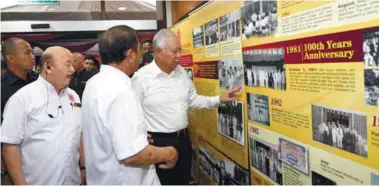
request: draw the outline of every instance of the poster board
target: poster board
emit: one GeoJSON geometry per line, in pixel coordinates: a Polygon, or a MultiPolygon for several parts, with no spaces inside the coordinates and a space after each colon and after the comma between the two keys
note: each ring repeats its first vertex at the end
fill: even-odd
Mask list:
{"type": "MultiPolygon", "coordinates": [[[[229,89],[239,87],[243,87],[243,65],[241,49],[242,44],[240,32],[240,15],[239,8],[242,1],[229,1],[225,7],[225,2],[221,1],[213,1],[189,16],[192,24],[193,53],[195,78],[194,83],[199,94],[210,96],[217,96],[222,94],[229,89]]],[[[197,130],[199,135],[222,152],[228,154],[230,158],[245,168],[248,168],[247,129],[245,106],[245,95],[242,90],[237,97],[237,102],[230,104],[220,106],[222,107],[206,110],[197,110],[197,116],[199,121],[197,130]]]]}
{"type": "Polygon", "coordinates": [[[379,184],[379,90],[379,0],[351,0],[312,1],[252,0],[227,2],[223,1],[213,1],[189,16],[191,30],[194,83],[199,94],[210,96],[220,95],[228,89],[240,86],[244,88],[234,103],[210,110],[195,110],[196,130],[199,145],[198,150],[199,176],[201,184],[218,184],[217,180],[201,162],[201,158],[211,154],[217,159],[225,158],[249,171],[250,179],[252,185],[313,184],[379,184]]]}
{"type": "Polygon", "coordinates": [[[250,163],[252,184],[373,184],[378,177],[379,165],[377,160],[379,156],[377,116],[379,112],[378,103],[373,92],[379,88],[379,76],[378,65],[367,59],[368,53],[375,56],[375,50],[367,46],[379,36],[379,11],[373,10],[379,6],[378,1],[245,1],[241,6],[243,55],[249,126],[250,163]]]}

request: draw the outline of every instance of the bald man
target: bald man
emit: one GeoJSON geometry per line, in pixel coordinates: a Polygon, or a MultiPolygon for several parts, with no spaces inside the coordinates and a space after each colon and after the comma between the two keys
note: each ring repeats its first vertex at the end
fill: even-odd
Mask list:
{"type": "Polygon", "coordinates": [[[41,58],[41,74],[38,79],[22,88],[11,97],[5,107],[4,118],[1,129],[1,141],[3,144],[3,155],[10,175],[15,184],[30,185],[60,185],[64,184],[77,185],[81,184],[79,165],[79,150],[81,129],[80,102],[79,96],[72,89],[67,88],[74,72],[73,61],[73,54],[68,50],[61,47],[50,47],[44,52],[41,58]]]}
{"type": "Polygon", "coordinates": [[[72,81],[71,82],[69,86],[71,88],[79,95],[80,99],[82,99],[82,95],[87,81],[94,75],[99,71],[88,71],[86,70],[84,65],[85,57],[83,54],[76,52],[73,53],[74,60],[74,64],[75,72],[73,75],[72,81]]]}
{"type": "Polygon", "coordinates": [[[73,54],[72,52],[74,59],[74,65],[73,63],[75,71],[75,72],[79,72],[83,70],[84,70],[84,64],[85,56],[82,54],[78,52],[74,52],[73,54]]]}

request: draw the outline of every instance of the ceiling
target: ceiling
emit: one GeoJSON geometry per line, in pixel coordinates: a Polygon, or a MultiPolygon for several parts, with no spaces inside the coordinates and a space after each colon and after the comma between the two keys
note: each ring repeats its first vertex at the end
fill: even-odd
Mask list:
{"type": "MultiPolygon", "coordinates": [[[[17,0],[1,0],[0,4],[1,10],[1,17],[2,21],[29,20],[29,21],[36,20],[111,20],[163,20],[163,10],[162,1],[146,0],[129,0],[127,1],[123,0],[119,1],[83,0],[58,0],[58,4],[27,5],[23,4],[17,4],[17,0]]],[[[28,0],[21,0],[24,1],[28,0]]]]}

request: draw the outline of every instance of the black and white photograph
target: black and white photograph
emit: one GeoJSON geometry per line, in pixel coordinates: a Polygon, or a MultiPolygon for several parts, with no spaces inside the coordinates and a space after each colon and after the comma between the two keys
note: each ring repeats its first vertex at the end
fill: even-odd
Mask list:
{"type": "Polygon", "coordinates": [[[193,72],[192,68],[185,68],[187,74],[190,79],[193,80],[193,72]]]}
{"type": "Polygon", "coordinates": [[[262,87],[280,90],[286,90],[286,75],[284,65],[284,48],[268,48],[264,49],[253,49],[244,51],[243,55],[243,59],[245,68],[245,85],[251,87],[262,87]]]}
{"type": "Polygon", "coordinates": [[[371,173],[371,185],[379,185],[379,175],[374,173],[371,173]]]}
{"type": "Polygon", "coordinates": [[[336,182],[316,172],[312,171],[312,185],[337,185],[336,182]]]}
{"type": "Polygon", "coordinates": [[[215,44],[219,42],[218,24],[218,19],[215,19],[209,22],[204,25],[205,31],[205,43],[206,45],[210,45],[215,44]]]}
{"type": "Polygon", "coordinates": [[[203,27],[201,24],[201,26],[194,28],[193,29],[193,47],[195,48],[199,48],[204,46],[204,34],[203,27]]]}
{"type": "Polygon", "coordinates": [[[278,24],[277,5],[277,0],[250,0],[244,2],[244,6],[241,8],[242,20],[242,33],[244,39],[248,39],[254,37],[262,37],[274,35],[277,31],[278,24]]]}
{"type": "Polygon", "coordinates": [[[239,11],[237,10],[232,12],[231,12],[221,17],[220,18],[220,41],[227,41],[232,39],[237,38],[239,39],[240,35],[240,28],[239,11]]]}
{"type": "Polygon", "coordinates": [[[379,106],[379,69],[365,69],[364,72],[364,77],[365,93],[364,98],[365,96],[365,102],[367,105],[374,106],[379,106]]]}
{"type": "Polygon", "coordinates": [[[215,180],[218,180],[219,178],[219,176],[216,171],[215,175],[214,173],[213,174],[214,168],[217,162],[215,158],[202,147],[200,145],[199,152],[199,166],[201,171],[210,177],[211,177],[215,180]],[[214,174],[215,176],[215,178],[213,178],[213,176],[214,174]]]}
{"type": "Polygon", "coordinates": [[[268,96],[255,94],[247,93],[248,111],[248,116],[249,120],[255,121],[259,123],[263,124],[267,126],[270,126],[270,122],[269,105],[269,100],[268,96]]]}
{"type": "Polygon", "coordinates": [[[196,149],[195,145],[191,144],[192,148],[191,154],[192,153],[191,167],[190,172],[191,170],[191,177],[195,183],[198,183],[199,178],[198,176],[197,159],[197,147],[196,149]]]}
{"type": "Polygon", "coordinates": [[[281,185],[283,184],[282,177],[282,161],[280,160],[279,153],[277,148],[278,147],[273,144],[252,138],[250,136],[249,141],[250,139],[249,148],[250,162],[251,166],[257,169],[262,173],[278,184],[281,185]]]}
{"type": "Polygon", "coordinates": [[[218,160],[203,147],[201,145],[199,149],[200,163],[200,170],[206,174],[210,177],[219,185],[249,185],[249,173],[247,170],[240,166],[229,160],[218,160]]]}
{"type": "Polygon", "coordinates": [[[243,83],[243,65],[242,61],[236,58],[230,58],[228,59],[224,59],[219,61],[218,64],[218,71],[219,75],[220,87],[222,89],[230,89],[240,87],[242,87],[243,83]]]}
{"type": "Polygon", "coordinates": [[[363,113],[358,112],[354,111],[349,111],[340,109],[330,108],[322,106],[312,105],[312,117],[313,139],[324,144],[335,147],[348,152],[356,154],[363,157],[367,157],[367,147],[367,116],[363,113]]]}
{"type": "Polygon", "coordinates": [[[376,30],[369,30],[364,32],[363,37],[363,60],[366,68],[369,67],[379,67],[379,29],[374,29],[376,30]]]}
{"type": "Polygon", "coordinates": [[[309,166],[308,149],[304,146],[287,140],[283,138],[279,138],[280,160],[284,163],[285,163],[307,175],[309,175],[309,166]]]}
{"type": "Polygon", "coordinates": [[[244,136],[245,132],[243,131],[245,130],[244,123],[243,104],[244,103],[235,101],[233,102],[227,103],[223,106],[218,107],[218,132],[227,137],[231,139],[241,145],[244,146],[244,136]]]}

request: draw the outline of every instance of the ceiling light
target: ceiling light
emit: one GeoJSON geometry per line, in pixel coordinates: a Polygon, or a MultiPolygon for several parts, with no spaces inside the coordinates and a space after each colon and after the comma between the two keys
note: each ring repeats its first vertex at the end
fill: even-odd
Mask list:
{"type": "Polygon", "coordinates": [[[126,9],[126,7],[119,7],[118,10],[125,11],[126,9]]]}

